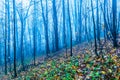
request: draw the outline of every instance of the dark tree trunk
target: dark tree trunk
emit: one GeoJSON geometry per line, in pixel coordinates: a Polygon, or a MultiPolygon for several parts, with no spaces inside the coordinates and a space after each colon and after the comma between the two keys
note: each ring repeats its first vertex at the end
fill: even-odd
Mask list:
{"type": "Polygon", "coordinates": [[[69,4],[69,0],[67,0],[67,8],[68,16],[68,20],[69,26],[68,24],[70,31],[70,56],[74,55],[72,53],[72,31],[71,22],[70,11],[69,4]]]}
{"type": "Polygon", "coordinates": [[[52,3],[53,13],[53,17],[52,15],[53,19],[54,26],[55,38],[55,46],[57,52],[59,49],[59,45],[58,32],[58,21],[57,17],[56,4],[56,0],[53,0],[52,3]]]}
{"type": "Polygon", "coordinates": [[[95,42],[94,40],[95,48],[95,53],[98,57],[97,49],[97,45],[96,32],[96,28],[94,15],[93,4],[92,0],[91,1],[92,14],[93,24],[94,28],[93,26],[94,30],[94,38],[95,42]]]}
{"type": "Polygon", "coordinates": [[[8,4],[7,6],[7,1],[5,0],[5,38],[4,36],[5,46],[4,52],[5,56],[4,54],[5,66],[5,75],[7,75],[7,21],[8,23],[7,18],[7,8],[8,4]]]}
{"type": "Polygon", "coordinates": [[[98,4],[98,0],[96,0],[97,6],[97,11],[96,9],[97,17],[96,15],[97,19],[96,23],[97,25],[96,24],[97,27],[97,38],[99,46],[100,46],[100,32],[99,19],[99,9],[98,4]]]}
{"type": "Polygon", "coordinates": [[[50,50],[49,49],[49,45],[48,32],[48,1],[46,0],[46,14],[44,14],[44,9],[43,5],[42,0],[41,1],[42,13],[43,23],[44,21],[45,33],[45,37],[46,47],[45,45],[46,49],[46,56],[48,56],[50,50]]]}
{"type": "Polygon", "coordinates": [[[36,41],[36,1],[34,0],[34,12],[33,16],[34,14],[33,21],[34,19],[33,24],[33,57],[34,65],[36,65],[36,44],[37,46],[36,41]]]}
{"type": "Polygon", "coordinates": [[[14,32],[14,77],[17,77],[16,66],[16,11],[15,4],[15,0],[13,0],[13,20],[14,32]]]}
{"type": "Polygon", "coordinates": [[[106,19],[106,5],[107,1],[105,0],[104,1],[104,13],[103,11],[104,19],[104,35],[105,43],[107,39],[108,41],[108,37],[107,32],[108,31],[107,27],[108,27],[106,19]]]}
{"type": "Polygon", "coordinates": [[[117,42],[117,0],[112,0],[112,6],[113,18],[113,43],[114,47],[118,47],[117,42]]]}

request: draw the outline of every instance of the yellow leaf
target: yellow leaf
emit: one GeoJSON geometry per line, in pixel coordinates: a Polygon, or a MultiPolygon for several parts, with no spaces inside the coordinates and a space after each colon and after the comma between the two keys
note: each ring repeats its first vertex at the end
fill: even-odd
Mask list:
{"type": "Polygon", "coordinates": [[[56,80],[56,79],[59,80],[60,77],[57,75],[53,76],[56,78],[54,79],[56,80]]]}
{"type": "Polygon", "coordinates": [[[106,72],[105,71],[101,71],[102,74],[106,74],[106,72]]]}
{"type": "Polygon", "coordinates": [[[80,58],[80,55],[78,55],[77,58],[80,58]]]}
{"type": "Polygon", "coordinates": [[[117,66],[120,67],[120,63],[117,63],[117,66]]]}
{"type": "Polygon", "coordinates": [[[116,80],[120,80],[120,76],[114,76],[118,79],[116,80]]]}
{"type": "Polygon", "coordinates": [[[77,67],[76,66],[72,66],[72,69],[77,70],[77,67]]]}
{"type": "Polygon", "coordinates": [[[120,72],[120,68],[119,67],[117,71],[120,72]]]}
{"type": "Polygon", "coordinates": [[[90,68],[90,66],[91,65],[87,64],[87,68],[90,68]]]}
{"type": "Polygon", "coordinates": [[[112,58],[116,63],[116,61],[118,57],[117,55],[113,56],[112,58]]]}
{"type": "Polygon", "coordinates": [[[112,73],[112,70],[110,69],[107,70],[111,73],[112,73]]]}
{"type": "Polygon", "coordinates": [[[84,75],[80,72],[79,74],[78,72],[78,76],[82,76],[84,75]]]}

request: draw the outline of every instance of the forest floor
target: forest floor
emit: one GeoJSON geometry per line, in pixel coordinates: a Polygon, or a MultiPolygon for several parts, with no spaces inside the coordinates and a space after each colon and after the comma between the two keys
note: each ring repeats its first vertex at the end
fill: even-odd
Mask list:
{"type": "MultiPolygon", "coordinates": [[[[101,47],[97,47],[100,49],[98,49],[99,57],[94,54],[94,45],[92,44],[83,43],[82,45],[78,45],[73,47],[73,55],[71,58],[69,54],[70,50],[68,50],[68,52],[67,57],[65,51],[66,50],[64,50],[57,52],[60,55],[56,55],[52,57],[50,57],[41,64],[33,68],[33,67],[28,69],[28,71],[23,71],[19,73],[18,72],[18,77],[14,79],[13,80],[120,80],[120,48],[113,48],[112,44],[108,41],[106,43],[102,42],[101,47]]],[[[10,78],[12,77],[8,75],[3,77],[2,80],[12,80],[10,78]]],[[[40,60],[41,61],[42,60],[38,59],[38,64],[40,60]]]]}

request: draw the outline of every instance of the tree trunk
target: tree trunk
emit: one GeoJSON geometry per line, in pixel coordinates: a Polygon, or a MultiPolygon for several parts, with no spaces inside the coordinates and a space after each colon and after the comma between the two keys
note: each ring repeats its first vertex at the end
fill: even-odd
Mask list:
{"type": "Polygon", "coordinates": [[[93,24],[94,28],[93,26],[94,30],[94,38],[95,42],[94,40],[95,48],[95,53],[97,57],[98,55],[97,50],[97,46],[96,33],[96,28],[94,15],[93,4],[92,0],[91,1],[92,14],[93,24]]]}
{"type": "Polygon", "coordinates": [[[55,5],[56,1],[57,0],[53,0],[52,3],[53,13],[53,17],[52,15],[53,19],[54,26],[55,38],[55,46],[56,50],[54,51],[58,51],[59,49],[59,45],[58,32],[58,21],[57,17],[56,4],[55,5]]]}
{"type": "Polygon", "coordinates": [[[46,0],[46,14],[44,14],[44,9],[43,5],[42,0],[41,1],[42,13],[43,23],[44,21],[45,33],[45,37],[46,47],[45,45],[46,49],[46,56],[48,56],[49,52],[49,45],[48,32],[48,1],[46,0]]]}
{"type": "Polygon", "coordinates": [[[9,0],[7,1],[8,7],[8,56],[9,68],[10,68],[9,71],[11,71],[11,61],[10,48],[10,7],[9,0]]]}
{"type": "Polygon", "coordinates": [[[16,66],[16,11],[15,4],[15,0],[13,0],[13,20],[14,32],[14,77],[17,77],[16,66]]]}
{"type": "Polygon", "coordinates": [[[70,11],[69,4],[69,0],[67,0],[67,8],[68,16],[68,20],[70,32],[70,56],[74,55],[72,53],[72,31],[71,22],[70,11]]]}
{"type": "Polygon", "coordinates": [[[7,1],[5,0],[5,38],[4,36],[5,46],[4,52],[5,56],[4,54],[5,66],[5,75],[7,75],[7,21],[8,23],[7,19],[8,21],[7,16],[7,8],[8,4],[7,6],[7,1]]]}
{"type": "Polygon", "coordinates": [[[96,23],[97,25],[97,38],[99,46],[100,46],[100,32],[99,19],[99,11],[98,7],[99,9],[98,4],[98,0],[96,0],[97,6],[97,11],[96,9],[97,17],[96,15],[97,19],[96,23]]]}
{"type": "Polygon", "coordinates": [[[113,18],[113,43],[114,47],[118,47],[117,42],[117,0],[112,0],[112,6],[113,18]]]}

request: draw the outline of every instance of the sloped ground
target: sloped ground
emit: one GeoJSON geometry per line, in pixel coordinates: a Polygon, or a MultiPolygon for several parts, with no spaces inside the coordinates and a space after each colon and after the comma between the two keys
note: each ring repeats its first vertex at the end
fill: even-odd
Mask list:
{"type": "MultiPolygon", "coordinates": [[[[105,43],[107,44],[102,45],[102,49],[100,48],[99,47],[98,51],[100,55],[98,58],[94,53],[94,49],[93,44],[88,44],[84,43],[83,45],[79,46],[79,45],[74,47],[73,50],[73,52],[74,56],[72,57],[71,58],[68,53],[67,58],[65,52],[64,50],[63,50],[60,55],[55,56],[51,58],[48,58],[43,64],[36,66],[38,67],[32,68],[31,68],[27,71],[22,72],[18,74],[18,77],[14,80],[120,80],[120,62],[119,49],[116,49],[112,48],[112,46],[110,42],[105,43]]],[[[7,80],[9,80],[9,76],[7,76],[7,80]]],[[[68,52],[69,54],[69,49],[68,52]]]]}

